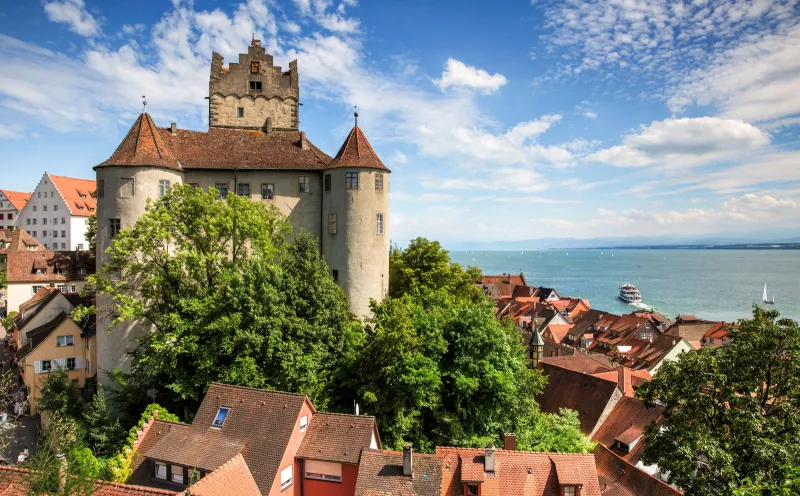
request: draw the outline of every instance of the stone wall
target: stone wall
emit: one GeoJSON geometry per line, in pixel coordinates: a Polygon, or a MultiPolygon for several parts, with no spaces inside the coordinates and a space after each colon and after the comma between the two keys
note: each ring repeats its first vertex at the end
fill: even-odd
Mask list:
{"type": "Polygon", "coordinates": [[[269,98],[261,95],[257,96],[246,95],[242,96],[234,95],[224,96],[218,93],[210,96],[209,113],[212,126],[223,127],[248,128],[261,130],[267,128],[267,119],[271,118],[271,127],[275,129],[297,129],[297,101],[291,98],[281,99],[277,97],[269,98]],[[240,117],[239,111],[240,107],[243,111],[240,117]]]}

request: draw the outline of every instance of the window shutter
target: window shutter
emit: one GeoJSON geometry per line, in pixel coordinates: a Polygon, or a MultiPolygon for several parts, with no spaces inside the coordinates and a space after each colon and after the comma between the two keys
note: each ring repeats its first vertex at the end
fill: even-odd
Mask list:
{"type": "Polygon", "coordinates": [[[64,370],[66,369],[66,358],[60,358],[62,359],[57,359],[57,361],[59,369],[64,370]]]}
{"type": "Polygon", "coordinates": [[[75,369],[78,370],[82,369],[83,367],[83,357],[75,357],[75,369]]]}
{"type": "Polygon", "coordinates": [[[35,361],[34,365],[36,374],[40,374],[41,372],[41,361],[35,361]]]}

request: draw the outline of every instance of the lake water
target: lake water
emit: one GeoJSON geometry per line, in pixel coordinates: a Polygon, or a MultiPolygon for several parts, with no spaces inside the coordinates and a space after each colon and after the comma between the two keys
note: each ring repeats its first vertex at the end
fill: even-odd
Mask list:
{"type": "Polygon", "coordinates": [[[553,287],[563,296],[576,296],[589,299],[593,308],[615,313],[629,313],[637,308],[618,299],[620,285],[629,281],[640,289],[644,303],[653,307],[672,319],[680,313],[693,314],[704,319],[729,321],[750,316],[753,302],[760,302],[765,282],[775,304],[766,307],[777,309],[785,317],[800,321],[800,250],[667,250],[643,249],[548,251],[450,251],[451,259],[463,265],[475,265],[488,274],[515,273],[524,272],[529,285],[553,287]]]}

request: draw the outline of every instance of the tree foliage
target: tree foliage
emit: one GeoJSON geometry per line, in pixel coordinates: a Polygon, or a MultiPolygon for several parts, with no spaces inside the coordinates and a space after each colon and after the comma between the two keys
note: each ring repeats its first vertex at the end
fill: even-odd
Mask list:
{"type": "Polygon", "coordinates": [[[150,403],[141,414],[138,422],[131,427],[125,441],[116,454],[107,461],[106,474],[106,479],[118,482],[124,482],[128,480],[132,473],[131,466],[134,453],[134,445],[138,438],[138,433],[144,428],[144,424],[155,418],[165,421],[172,422],[178,422],[180,419],[175,415],[170,413],[163,407],[154,403],[150,403]]]}
{"type": "Polygon", "coordinates": [[[91,251],[96,251],[97,224],[97,218],[96,214],[92,214],[87,220],[87,225],[85,234],[85,238],[88,243],[88,249],[91,251]]]}
{"type": "Polygon", "coordinates": [[[545,380],[539,371],[529,368],[519,331],[511,322],[496,319],[494,306],[473,283],[480,278],[480,272],[473,268],[465,269],[451,262],[447,253],[438,243],[419,238],[414,240],[405,251],[393,247],[390,259],[390,297],[380,303],[372,302],[373,317],[367,323],[363,345],[339,392],[339,405],[346,406],[356,398],[367,413],[377,415],[384,445],[397,449],[406,442],[412,442],[418,450],[431,451],[438,445],[482,446],[490,441],[497,442],[504,432],[517,432],[521,447],[584,452],[591,447],[570,417],[543,416],[533,398],[543,388],[545,380]],[[562,428],[546,434],[546,423],[562,428]],[[566,433],[566,438],[554,433],[566,433]]]}
{"type": "Polygon", "coordinates": [[[148,390],[156,389],[160,403],[190,419],[211,381],[305,393],[321,408],[328,404],[326,389],[338,368],[337,364],[352,353],[348,351],[358,339],[358,324],[351,316],[344,292],[332,280],[313,237],[301,231],[290,245],[286,240],[291,228],[276,208],[233,195],[218,201],[215,192],[177,185],[167,195],[148,205],[146,213],[132,227],[119,233],[107,250],[111,260],[93,280],[100,294],[111,295],[114,308],[98,308],[98,312],[109,311],[119,315],[115,322],[134,320],[150,326],[153,330],[140,339],[129,376],[117,375],[128,389],[120,395],[137,405],[146,399],[148,390]]]}
{"type": "Polygon", "coordinates": [[[678,361],[666,363],[655,378],[639,387],[638,394],[649,406],[659,403],[665,407],[663,429],[652,426],[647,429],[643,459],[647,463],[657,463],[662,471],[670,471],[670,481],[694,495],[731,494],[739,485],[739,481],[748,479],[756,484],[780,486],[785,478],[784,466],[796,466],[800,449],[800,327],[791,319],[780,319],[777,311],[767,311],[755,305],[753,318],[739,321],[739,325],[730,329],[731,344],[720,348],[706,348],[682,355],[678,361]]]}
{"type": "Polygon", "coordinates": [[[80,417],[83,403],[80,388],[68,378],[67,372],[59,370],[47,374],[40,388],[40,397],[37,404],[38,409],[46,414],[53,415],[55,414],[71,418],[76,418],[80,417]]]}
{"type": "Polygon", "coordinates": [[[99,457],[109,457],[119,448],[125,435],[124,429],[120,425],[119,419],[113,416],[106,400],[106,396],[103,387],[99,386],[91,402],[83,411],[83,423],[86,441],[93,454],[99,457]]]}

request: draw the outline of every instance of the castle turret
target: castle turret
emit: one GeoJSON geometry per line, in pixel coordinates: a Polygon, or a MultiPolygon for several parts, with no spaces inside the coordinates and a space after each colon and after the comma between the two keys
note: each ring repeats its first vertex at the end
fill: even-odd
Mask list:
{"type": "MultiPolygon", "coordinates": [[[[184,174],[180,163],[168,148],[149,114],[142,112],[110,159],[95,167],[97,183],[97,265],[98,273],[108,257],[105,252],[119,230],[132,226],[144,214],[148,198],[157,199],[173,185],[182,183],[184,174]]],[[[136,338],[149,330],[142,324],[121,324],[106,332],[115,316],[110,298],[100,294],[97,301],[97,335],[98,377],[102,382],[107,380],[105,372],[114,369],[129,370],[129,353],[136,345],[136,338]]]]}
{"type": "Polygon", "coordinates": [[[323,184],[323,222],[322,251],[336,281],[349,296],[351,311],[361,319],[369,314],[369,302],[371,298],[380,301],[388,293],[389,247],[389,170],[380,160],[357,123],[353,128],[336,156],[324,173],[323,184]]]}
{"type": "Polygon", "coordinates": [[[261,130],[298,130],[299,77],[296,60],[289,63],[289,71],[283,72],[281,67],[273,65],[273,57],[267,53],[258,40],[253,40],[247,54],[240,54],[238,62],[230,64],[226,69],[223,65],[223,57],[215,51],[212,55],[209,86],[209,127],[261,130]]]}

